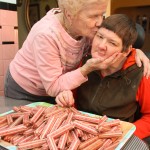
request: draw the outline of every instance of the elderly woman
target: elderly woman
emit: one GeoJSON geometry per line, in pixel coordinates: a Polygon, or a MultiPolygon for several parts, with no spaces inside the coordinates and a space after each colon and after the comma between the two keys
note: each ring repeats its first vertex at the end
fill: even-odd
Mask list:
{"type": "MultiPolygon", "coordinates": [[[[121,65],[117,67],[119,71],[115,71],[113,67],[109,67],[105,69],[91,72],[88,76],[89,80],[80,86],[77,91],[76,105],[78,109],[84,111],[94,113],[100,115],[106,115],[113,118],[117,118],[134,123],[136,127],[135,135],[142,139],[145,138],[150,137],[150,91],[150,78],[146,80],[146,77],[143,77],[143,67],[139,68],[135,63],[135,52],[132,46],[136,39],[137,35],[135,24],[130,18],[125,15],[121,14],[117,14],[109,17],[104,20],[99,30],[95,36],[93,40],[91,53],[93,58],[97,58],[106,59],[111,55],[117,52],[122,53],[122,62],[117,62],[121,65]]],[[[59,94],[56,98],[57,103],[62,106],[69,106],[73,104],[74,100],[73,96],[71,91],[64,91],[59,94]]],[[[87,57],[85,61],[89,58],[87,57]]]]}
{"type": "MultiPolygon", "coordinates": [[[[91,64],[89,64],[85,67],[78,68],[83,56],[88,52],[90,45],[91,41],[96,33],[103,19],[103,15],[106,10],[108,0],[58,0],[59,8],[50,11],[39,21],[34,25],[30,32],[21,49],[17,53],[15,57],[10,64],[9,69],[7,73],[5,85],[5,96],[17,99],[24,99],[36,101],[49,101],[50,103],[54,103],[54,99],[51,98],[54,97],[60,92],[66,90],[71,90],[77,87],[83,83],[87,81],[87,74],[94,70],[106,68],[116,56],[116,60],[119,60],[119,55],[116,53],[109,58],[102,62],[102,61],[97,58],[93,59],[91,64]]],[[[141,64],[140,60],[143,60],[145,63],[145,71],[146,69],[145,74],[150,72],[148,68],[149,68],[148,60],[142,52],[138,51],[137,63],[141,64]]]]}

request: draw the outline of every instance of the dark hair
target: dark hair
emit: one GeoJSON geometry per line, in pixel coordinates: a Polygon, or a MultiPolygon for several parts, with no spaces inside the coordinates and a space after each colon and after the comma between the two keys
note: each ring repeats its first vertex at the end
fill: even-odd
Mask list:
{"type": "Polygon", "coordinates": [[[130,18],[127,15],[123,14],[115,14],[113,15],[112,15],[106,18],[102,23],[100,27],[100,28],[102,27],[114,32],[115,33],[122,39],[123,47],[123,51],[127,50],[130,45],[133,45],[137,38],[137,34],[135,22],[130,18]]]}

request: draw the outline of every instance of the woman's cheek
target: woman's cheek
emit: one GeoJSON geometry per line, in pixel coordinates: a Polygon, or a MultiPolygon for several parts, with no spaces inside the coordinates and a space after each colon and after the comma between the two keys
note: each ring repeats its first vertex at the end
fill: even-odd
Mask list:
{"type": "Polygon", "coordinates": [[[92,58],[103,58],[103,60],[105,56],[101,56],[98,52],[93,52],[92,54],[92,58]]]}
{"type": "Polygon", "coordinates": [[[98,58],[99,57],[97,53],[95,52],[93,53],[92,54],[92,58],[98,58]]]}

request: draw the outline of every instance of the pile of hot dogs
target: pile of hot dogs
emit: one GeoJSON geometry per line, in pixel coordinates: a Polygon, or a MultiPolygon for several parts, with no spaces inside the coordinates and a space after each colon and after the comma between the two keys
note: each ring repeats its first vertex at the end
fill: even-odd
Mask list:
{"type": "Polygon", "coordinates": [[[117,120],[106,121],[109,119],[105,116],[101,117],[92,117],[86,114],[81,113],[73,107],[67,108],[62,108],[55,105],[52,107],[40,106],[32,107],[26,106],[14,107],[14,112],[1,117],[0,118],[0,138],[15,145],[16,145],[19,150],[35,149],[44,150],[78,150],[76,149],[83,150],[110,150],[115,149],[119,143],[119,139],[121,138],[122,134],[121,126],[120,124],[120,120],[116,119],[117,120]]]}

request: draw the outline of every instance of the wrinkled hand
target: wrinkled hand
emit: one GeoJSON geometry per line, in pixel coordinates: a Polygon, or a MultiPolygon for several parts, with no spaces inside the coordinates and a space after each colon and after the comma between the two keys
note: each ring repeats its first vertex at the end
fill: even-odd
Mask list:
{"type": "Polygon", "coordinates": [[[136,54],[135,58],[137,65],[137,66],[141,67],[142,65],[143,62],[144,70],[144,76],[148,77],[146,78],[150,77],[150,61],[146,56],[140,49],[136,49],[136,54]]]}
{"type": "Polygon", "coordinates": [[[124,63],[127,58],[125,54],[123,53],[118,53],[118,54],[114,60],[112,62],[110,66],[110,67],[113,71],[114,72],[115,72],[121,69],[124,63]]]}
{"type": "Polygon", "coordinates": [[[83,75],[84,76],[85,76],[91,72],[95,70],[100,70],[107,69],[109,66],[110,68],[110,66],[115,58],[117,57],[118,53],[114,53],[113,55],[106,59],[105,60],[101,58],[102,59],[98,58],[92,58],[88,60],[87,61],[80,69],[80,70],[83,75]]]}
{"type": "Polygon", "coordinates": [[[121,69],[123,64],[126,59],[126,55],[123,53],[114,53],[113,55],[104,60],[97,58],[92,58],[88,60],[84,66],[82,66],[81,71],[81,72],[84,76],[91,72],[95,70],[101,70],[111,68],[112,71],[114,71],[110,73],[113,73],[121,69]]]}
{"type": "Polygon", "coordinates": [[[64,91],[58,94],[55,100],[58,105],[62,107],[69,107],[73,105],[74,103],[74,99],[72,91],[68,90],[66,91],[64,91]]]}

